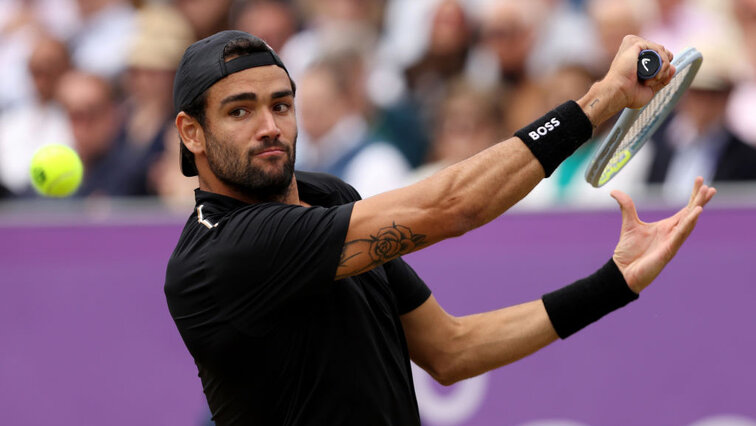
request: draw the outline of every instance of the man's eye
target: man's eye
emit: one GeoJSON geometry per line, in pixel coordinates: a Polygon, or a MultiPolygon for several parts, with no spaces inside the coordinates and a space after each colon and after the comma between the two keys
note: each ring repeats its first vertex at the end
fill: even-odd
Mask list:
{"type": "Polygon", "coordinates": [[[274,105],[273,110],[276,112],[282,113],[287,112],[290,110],[290,105],[286,103],[279,103],[274,105]]]}
{"type": "Polygon", "coordinates": [[[230,111],[229,114],[231,117],[235,117],[238,118],[246,116],[248,112],[246,110],[239,108],[238,108],[230,111]]]}

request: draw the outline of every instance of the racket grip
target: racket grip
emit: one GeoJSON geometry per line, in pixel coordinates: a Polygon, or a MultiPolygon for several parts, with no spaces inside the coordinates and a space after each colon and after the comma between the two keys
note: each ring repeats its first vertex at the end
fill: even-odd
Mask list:
{"type": "Polygon", "coordinates": [[[656,51],[647,49],[641,51],[638,58],[637,73],[639,81],[644,81],[652,78],[656,76],[660,70],[662,65],[662,60],[660,56],[656,51]]]}

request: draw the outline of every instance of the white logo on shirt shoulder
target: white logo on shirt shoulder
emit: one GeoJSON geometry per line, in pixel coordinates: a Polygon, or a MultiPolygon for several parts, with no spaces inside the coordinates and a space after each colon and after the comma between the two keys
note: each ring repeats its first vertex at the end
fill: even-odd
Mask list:
{"type": "Polygon", "coordinates": [[[209,229],[212,229],[218,226],[218,222],[214,224],[204,218],[202,211],[203,206],[205,205],[201,205],[197,207],[198,221],[201,224],[205,226],[209,229]]]}

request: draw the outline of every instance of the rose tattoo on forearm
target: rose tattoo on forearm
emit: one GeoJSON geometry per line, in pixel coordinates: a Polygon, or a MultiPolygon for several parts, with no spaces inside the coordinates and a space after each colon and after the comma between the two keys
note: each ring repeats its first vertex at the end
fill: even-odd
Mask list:
{"type": "Polygon", "coordinates": [[[412,251],[426,243],[426,236],[422,234],[416,234],[408,227],[392,223],[393,225],[379,229],[375,235],[370,235],[370,239],[359,239],[345,242],[338,268],[348,268],[358,263],[365,263],[348,275],[342,274],[337,274],[336,280],[349,275],[354,275],[371,269],[376,266],[402,255],[412,251]]]}

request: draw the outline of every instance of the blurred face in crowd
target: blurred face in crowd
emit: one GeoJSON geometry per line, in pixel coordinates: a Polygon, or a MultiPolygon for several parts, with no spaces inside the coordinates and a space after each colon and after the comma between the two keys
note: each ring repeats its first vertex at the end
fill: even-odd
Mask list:
{"type": "Polygon", "coordinates": [[[266,41],[275,51],[280,51],[284,44],[296,32],[296,21],[293,12],[289,6],[283,3],[271,1],[251,2],[246,8],[242,10],[236,20],[235,28],[255,35],[266,41]]]}
{"type": "Polygon", "coordinates": [[[189,22],[195,32],[196,38],[201,39],[207,37],[220,30],[226,29],[231,0],[176,0],[176,5],[189,22]]]}
{"type": "Polygon", "coordinates": [[[745,46],[751,62],[752,68],[756,69],[756,0],[735,0],[735,16],[743,35],[745,46]]]}
{"type": "Polygon", "coordinates": [[[470,36],[468,27],[464,11],[459,3],[455,0],[446,0],[439,5],[435,13],[432,24],[430,48],[431,52],[438,55],[451,54],[464,50],[467,46],[470,36]]]}
{"type": "Polygon", "coordinates": [[[499,141],[501,134],[498,119],[500,114],[494,97],[462,87],[458,89],[447,98],[442,104],[437,121],[436,134],[433,144],[435,160],[448,164],[459,162],[489,147],[499,141]]]}
{"type": "Polygon", "coordinates": [[[300,81],[298,92],[298,102],[302,123],[302,128],[312,139],[314,143],[327,134],[349,110],[347,96],[344,89],[340,87],[336,80],[336,76],[329,70],[323,67],[314,67],[305,72],[300,81]]]}
{"type": "Polygon", "coordinates": [[[538,18],[534,15],[537,9],[529,3],[518,0],[509,0],[501,2],[494,2],[492,7],[486,11],[482,27],[482,37],[484,45],[497,57],[501,69],[504,74],[518,74],[523,72],[534,42],[535,30],[532,23],[538,18]]]}
{"type": "Polygon", "coordinates": [[[125,0],[77,0],[78,9],[80,14],[85,18],[95,14],[105,7],[111,4],[124,3],[129,3],[125,0]]]}
{"type": "Polygon", "coordinates": [[[315,6],[319,14],[335,21],[360,21],[369,22],[374,19],[381,2],[376,0],[315,0],[315,6]]]}
{"type": "Polygon", "coordinates": [[[195,120],[190,119],[178,125],[184,142],[191,141],[192,150],[201,174],[203,161],[217,179],[237,192],[258,200],[273,199],[286,194],[292,181],[297,133],[292,87],[285,71],[277,66],[272,65],[246,69],[223,78],[208,89],[205,109],[206,119],[204,128],[195,120]]]}
{"type": "Polygon", "coordinates": [[[143,67],[130,67],[125,76],[125,85],[129,94],[133,97],[136,102],[143,103],[157,104],[172,107],[172,94],[173,82],[175,71],[143,67]]]}
{"type": "Polygon", "coordinates": [[[77,72],[72,72],[67,74],[61,79],[57,97],[67,113],[70,120],[77,150],[85,163],[105,152],[111,145],[117,133],[119,124],[116,108],[112,96],[112,89],[106,81],[96,76],[77,72]]]}
{"type": "Polygon", "coordinates": [[[710,127],[719,125],[722,123],[730,93],[730,89],[720,90],[704,90],[691,88],[685,94],[678,107],[680,113],[687,117],[700,133],[706,132],[710,127]]]}
{"type": "Polygon", "coordinates": [[[609,60],[619,48],[625,35],[632,34],[638,34],[641,30],[641,26],[632,3],[633,0],[592,0],[588,7],[589,14],[595,24],[604,54],[609,60]]]}
{"type": "Polygon", "coordinates": [[[673,14],[677,8],[681,6],[683,0],[656,0],[657,5],[660,16],[665,20],[669,19],[673,14]]]}
{"type": "Polygon", "coordinates": [[[560,67],[544,79],[543,84],[546,97],[544,104],[549,105],[557,105],[572,99],[578,99],[589,90],[594,80],[594,78],[586,68],[578,65],[560,67]]]}
{"type": "Polygon", "coordinates": [[[43,102],[47,102],[53,98],[58,84],[61,78],[68,70],[70,66],[68,53],[64,44],[57,40],[50,38],[42,38],[35,46],[31,54],[28,64],[28,69],[33,81],[39,100],[43,102]]]}

